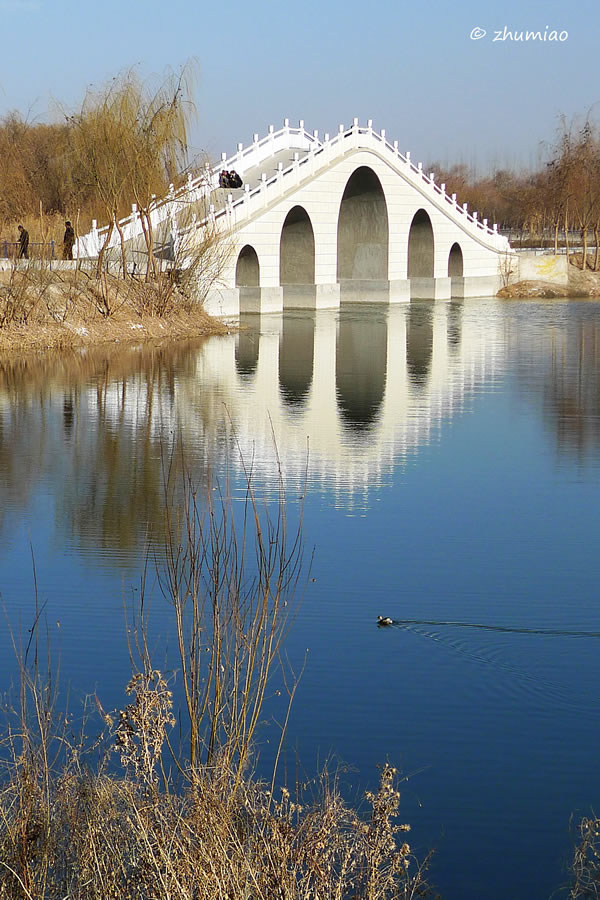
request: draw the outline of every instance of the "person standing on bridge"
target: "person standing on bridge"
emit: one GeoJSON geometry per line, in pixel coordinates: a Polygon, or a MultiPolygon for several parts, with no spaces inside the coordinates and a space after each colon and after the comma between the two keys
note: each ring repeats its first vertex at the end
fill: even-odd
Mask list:
{"type": "Polygon", "coordinates": [[[19,258],[23,258],[28,259],[29,234],[20,223],[18,227],[19,235],[18,241],[19,245],[19,258]]]}
{"type": "Polygon", "coordinates": [[[66,228],[63,240],[63,260],[73,260],[73,248],[75,241],[75,233],[70,221],[66,220],[65,224],[66,228]]]}

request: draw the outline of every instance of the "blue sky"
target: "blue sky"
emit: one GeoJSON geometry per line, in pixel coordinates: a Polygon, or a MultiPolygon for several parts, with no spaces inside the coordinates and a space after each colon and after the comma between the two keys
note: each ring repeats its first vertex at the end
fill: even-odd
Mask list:
{"type": "Polygon", "coordinates": [[[176,68],[192,57],[199,63],[195,94],[199,118],[193,130],[193,144],[217,157],[221,150],[233,151],[238,140],[248,144],[254,131],[263,134],[271,122],[278,127],[286,115],[294,123],[303,117],[307,128],[331,131],[355,117],[372,119],[417,160],[474,163],[482,170],[491,165],[536,165],[543,143],[553,139],[559,115],[583,114],[600,100],[600,4],[593,0],[568,5],[564,0],[448,3],[437,0],[427,4],[397,0],[304,0],[296,4],[257,0],[253,3],[225,2],[204,5],[183,0],[98,0],[92,4],[61,0],[0,0],[0,21],[4,37],[0,79],[0,115],[13,108],[38,121],[50,117],[54,99],[75,109],[89,85],[99,86],[133,65],[145,76],[160,75],[168,65],[176,68]],[[495,31],[568,32],[563,42],[493,40],[495,31]],[[476,41],[469,36],[475,27],[485,29],[486,35],[476,41]]]}

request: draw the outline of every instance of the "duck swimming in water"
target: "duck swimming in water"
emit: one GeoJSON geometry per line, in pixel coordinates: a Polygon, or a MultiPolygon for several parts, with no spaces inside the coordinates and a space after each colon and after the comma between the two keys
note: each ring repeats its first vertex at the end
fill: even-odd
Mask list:
{"type": "Polygon", "coordinates": [[[393,620],[389,617],[382,617],[380,614],[378,617],[378,623],[377,621],[378,626],[389,626],[393,624],[393,620]]]}

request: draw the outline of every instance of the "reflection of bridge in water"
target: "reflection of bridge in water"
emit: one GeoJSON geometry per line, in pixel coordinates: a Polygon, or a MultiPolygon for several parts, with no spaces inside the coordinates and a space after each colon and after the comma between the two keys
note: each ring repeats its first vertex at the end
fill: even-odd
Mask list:
{"type": "Polygon", "coordinates": [[[308,454],[310,479],[318,479],[345,504],[344,496],[358,498],[380,483],[395,461],[404,459],[432,440],[442,422],[461,410],[473,384],[493,377],[503,350],[499,336],[463,303],[415,302],[408,306],[370,306],[368,314],[356,304],[337,311],[299,311],[282,315],[247,315],[241,318],[244,329],[237,334],[208,341],[195,353],[192,371],[176,377],[169,391],[149,397],[147,383],[109,386],[102,405],[104,418],[144,430],[169,445],[180,430],[184,445],[200,448],[205,459],[223,459],[223,441],[231,442],[234,435],[246,463],[253,461],[254,471],[267,489],[277,474],[275,444],[286,476],[299,483],[303,479],[308,454]]]}
{"type": "Polygon", "coordinates": [[[308,452],[311,489],[332,491],[337,505],[360,508],[395,467],[437,436],[441,424],[461,410],[475,385],[493,378],[500,368],[505,347],[491,317],[481,315],[481,305],[466,302],[396,305],[347,306],[340,310],[243,317],[247,330],[187,346],[96,349],[82,355],[53,357],[23,366],[0,369],[0,527],[7,511],[25,509],[43,479],[54,498],[58,521],[66,533],[76,533],[85,544],[129,548],[143,545],[150,530],[155,536],[163,517],[163,461],[176,446],[182,450],[197,482],[229,460],[239,466],[238,444],[246,464],[252,461],[258,488],[267,493],[277,489],[277,450],[290,487],[303,484],[308,452]]]}
{"type": "MultiPolygon", "coordinates": [[[[245,461],[253,460],[255,472],[268,484],[276,474],[274,439],[287,477],[302,480],[308,451],[310,476],[337,492],[341,503],[344,495],[357,498],[379,483],[397,460],[408,457],[433,438],[442,422],[461,410],[473,384],[495,376],[503,345],[488,323],[484,328],[474,310],[466,311],[462,303],[414,303],[409,306],[369,308],[369,313],[355,306],[335,311],[301,312],[284,316],[245,316],[241,322],[247,329],[232,337],[208,342],[198,357],[198,385],[217,384],[245,461]]],[[[195,427],[184,409],[177,414],[187,421],[187,429],[195,427]]],[[[217,431],[216,421],[206,430],[217,431]]]]}

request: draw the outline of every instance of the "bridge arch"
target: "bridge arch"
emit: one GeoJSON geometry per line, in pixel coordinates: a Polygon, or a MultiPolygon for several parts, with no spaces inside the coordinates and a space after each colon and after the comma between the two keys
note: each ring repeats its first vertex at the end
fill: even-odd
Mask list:
{"type": "Polygon", "coordinates": [[[297,205],[289,211],[283,223],[280,240],[280,284],[314,284],[315,278],[315,242],[312,224],[309,216],[304,207],[297,205]]]}
{"type": "Polygon", "coordinates": [[[448,264],[448,277],[463,277],[464,266],[462,250],[458,242],[453,243],[449,253],[448,264]]]}
{"type": "Polygon", "coordinates": [[[387,204],[381,183],[375,172],[369,166],[360,166],[352,174],[348,180],[343,194],[338,215],[337,238],[337,280],[341,282],[346,281],[388,281],[389,229],[387,204]]]}
{"type": "Polygon", "coordinates": [[[410,226],[408,238],[408,278],[434,278],[434,236],[431,220],[427,212],[421,208],[414,215],[410,226]]]}
{"type": "Polygon", "coordinates": [[[251,245],[247,244],[240,251],[236,265],[235,280],[235,287],[258,287],[260,283],[260,269],[258,257],[255,249],[251,245]]]}

